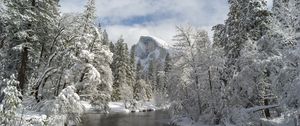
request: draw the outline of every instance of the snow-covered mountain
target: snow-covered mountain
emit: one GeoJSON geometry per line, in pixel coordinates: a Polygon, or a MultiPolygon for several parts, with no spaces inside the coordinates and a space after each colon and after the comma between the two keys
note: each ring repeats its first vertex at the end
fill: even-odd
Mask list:
{"type": "Polygon", "coordinates": [[[164,64],[164,61],[170,47],[167,43],[167,42],[163,40],[153,36],[141,36],[137,44],[135,45],[136,61],[141,63],[141,64],[145,71],[147,70],[150,63],[153,60],[157,66],[157,69],[162,69],[164,64]]]}

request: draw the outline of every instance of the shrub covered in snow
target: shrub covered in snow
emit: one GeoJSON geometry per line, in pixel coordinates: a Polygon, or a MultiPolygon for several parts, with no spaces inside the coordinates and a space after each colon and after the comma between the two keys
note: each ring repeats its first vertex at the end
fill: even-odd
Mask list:
{"type": "Polygon", "coordinates": [[[48,116],[48,124],[55,124],[59,123],[64,122],[67,124],[74,123],[74,124],[78,124],[80,121],[81,114],[84,112],[84,106],[81,104],[80,99],[80,98],[76,92],[75,94],[75,87],[71,86],[69,86],[62,90],[62,91],[59,95],[54,101],[49,103],[42,108],[48,116]]]}
{"type": "Polygon", "coordinates": [[[20,97],[22,96],[21,93],[17,90],[16,86],[17,86],[19,82],[14,79],[16,79],[14,75],[13,75],[9,78],[11,79],[5,79],[4,81],[6,84],[7,85],[3,91],[4,93],[4,97],[3,104],[0,104],[0,125],[16,125],[16,116],[17,112],[16,112],[18,107],[20,107],[22,101],[21,101],[20,97]]]}

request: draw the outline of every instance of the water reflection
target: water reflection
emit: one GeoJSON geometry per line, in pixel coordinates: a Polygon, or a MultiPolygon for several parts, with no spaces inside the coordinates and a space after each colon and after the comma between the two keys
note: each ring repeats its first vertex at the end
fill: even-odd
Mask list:
{"type": "Polygon", "coordinates": [[[82,121],[82,126],[169,126],[168,123],[170,116],[169,116],[167,111],[155,111],[153,112],[147,112],[131,113],[127,114],[121,113],[110,114],[106,115],[100,114],[85,114],[83,117],[82,121]]]}

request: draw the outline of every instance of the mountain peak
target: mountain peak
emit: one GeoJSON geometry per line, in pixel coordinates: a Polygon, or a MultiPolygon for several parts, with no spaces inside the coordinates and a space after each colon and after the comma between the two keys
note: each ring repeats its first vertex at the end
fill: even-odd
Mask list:
{"type": "Polygon", "coordinates": [[[140,62],[142,65],[145,71],[146,71],[151,61],[155,61],[158,68],[158,69],[163,68],[164,61],[166,56],[168,52],[169,46],[166,41],[163,40],[153,36],[141,36],[138,43],[135,46],[136,60],[140,62]]]}
{"type": "Polygon", "coordinates": [[[154,36],[148,36],[150,35],[146,36],[140,36],[140,38],[139,42],[147,43],[150,42],[154,42],[157,46],[168,49],[170,48],[169,44],[165,41],[159,38],[154,36]]]}

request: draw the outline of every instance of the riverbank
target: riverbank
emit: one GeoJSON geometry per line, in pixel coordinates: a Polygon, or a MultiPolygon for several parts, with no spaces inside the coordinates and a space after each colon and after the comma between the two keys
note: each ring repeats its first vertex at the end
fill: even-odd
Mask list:
{"type": "MultiPolygon", "coordinates": [[[[119,102],[109,102],[108,107],[109,105],[109,113],[128,113],[133,112],[131,113],[138,112],[145,112],[149,111],[164,110],[168,109],[170,105],[169,104],[165,105],[158,105],[153,101],[139,101],[134,104],[137,104],[133,107],[127,108],[125,107],[125,103],[121,101],[117,101],[119,102]]],[[[88,112],[93,112],[93,106],[91,105],[87,102],[82,101],[81,103],[83,104],[88,112]]]]}
{"type": "MultiPolygon", "coordinates": [[[[55,114],[53,115],[52,109],[48,108],[54,107],[53,100],[43,101],[39,103],[36,103],[35,99],[32,97],[25,97],[22,103],[22,106],[17,109],[15,120],[17,121],[16,125],[22,125],[26,126],[33,125],[57,125],[59,126],[64,125],[65,122],[68,121],[67,116],[67,114],[55,114]],[[49,112],[48,109],[50,110],[49,112]]],[[[137,104],[135,108],[126,108],[124,102],[119,101],[121,102],[109,102],[108,107],[109,105],[109,111],[107,112],[111,114],[116,113],[127,113],[146,112],[160,110],[164,110],[169,108],[169,105],[158,105],[153,101],[146,101],[148,102],[141,101],[137,102],[137,104]]],[[[98,112],[94,111],[93,107],[89,102],[83,101],[79,101],[75,103],[82,107],[76,109],[82,113],[96,113],[98,112]]],[[[73,122],[69,122],[69,124],[73,124],[73,122]]],[[[0,105],[0,109],[2,108],[0,105]]]]}
{"type": "Polygon", "coordinates": [[[136,103],[138,104],[133,108],[126,108],[124,103],[122,102],[110,102],[109,104],[110,110],[110,112],[115,113],[123,112],[127,113],[132,112],[141,112],[152,111],[168,109],[169,107],[169,105],[167,105],[159,106],[152,102],[143,102],[141,101],[136,103]]]}

